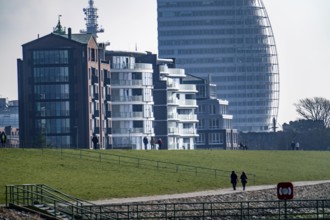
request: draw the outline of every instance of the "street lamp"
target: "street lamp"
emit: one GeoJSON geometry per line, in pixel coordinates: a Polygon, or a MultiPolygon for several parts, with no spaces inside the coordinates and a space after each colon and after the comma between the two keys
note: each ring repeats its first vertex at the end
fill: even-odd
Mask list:
{"type": "Polygon", "coordinates": [[[76,149],[78,149],[78,126],[74,126],[76,133],[76,149]]]}
{"type": "Polygon", "coordinates": [[[131,143],[131,128],[129,128],[129,145],[132,149],[133,151],[133,145],[131,143]]]}
{"type": "Polygon", "coordinates": [[[46,107],[41,107],[42,112],[43,110],[43,116],[42,114],[44,122],[45,136],[45,144],[47,149],[47,129],[46,114],[46,107]]]}

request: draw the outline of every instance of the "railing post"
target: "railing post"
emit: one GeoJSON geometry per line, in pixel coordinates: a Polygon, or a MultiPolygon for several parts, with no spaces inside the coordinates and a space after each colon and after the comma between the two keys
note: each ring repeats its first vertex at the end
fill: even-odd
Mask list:
{"type": "Polygon", "coordinates": [[[127,205],[127,218],[130,219],[130,207],[131,206],[127,205]]]}
{"type": "Polygon", "coordinates": [[[205,203],[203,203],[203,220],[205,219],[205,203]]]}
{"type": "Polygon", "coordinates": [[[213,203],[211,203],[210,206],[211,215],[211,219],[213,219],[213,203]]]}
{"type": "Polygon", "coordinates": [[[241,206],[240,205],[241,217],[240,219],[242,220],[243,218],[243,202],[240,202],[241,206]]]}
{"type": "Polygon", "coordinates": [[[165,204],[165,219],[167,219],[167,204],[165,204]]]}
{"type": "Polygon", "coordinates": [[[139,210],[138,212],[139,207],[137,203],[136,208],[136,219],[139,219],[139,210]]]}

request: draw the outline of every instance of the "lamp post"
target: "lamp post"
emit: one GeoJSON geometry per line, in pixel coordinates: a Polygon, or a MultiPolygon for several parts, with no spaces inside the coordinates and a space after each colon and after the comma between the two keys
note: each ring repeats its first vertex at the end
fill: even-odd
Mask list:
{"type": "Polygon", "coordinates": [[[41,107],[41,109],[43,113],[43,116],[42,114],[44,122],[45,136],[45,146],[47,149],[47,128],[46,113],[46,107],[41,107]]]}
{"type": "Polygon", "coordinates": [[[78,149],[78,126],[74,126],[76,133],[76,149],[78,149]]]}
{"type": "Polygon", "coordinates": [[[131,128],[129,128],[129,145],[132,149],[133,151],[133,148],[131,144],[131,128]]]}

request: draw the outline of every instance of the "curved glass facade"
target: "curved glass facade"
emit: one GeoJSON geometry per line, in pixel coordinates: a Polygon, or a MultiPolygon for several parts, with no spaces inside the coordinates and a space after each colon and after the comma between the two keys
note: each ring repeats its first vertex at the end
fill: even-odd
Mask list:
{"type": "Polygon", "coordinates": [[[229,112],[234,116],[233,127],[242,131],[266,131],[270,130],[273,118],[277,118],[279,101],[279,74],[277,54],[274,37],[265,7],[261,0],[158,0],[158,42],[159,56],[165,58],[176,58],[177,67],[185,68],[187,73],[201,77],[212,77],[212,82],[216,84],[218,98],[229,100],[229,112]]]}

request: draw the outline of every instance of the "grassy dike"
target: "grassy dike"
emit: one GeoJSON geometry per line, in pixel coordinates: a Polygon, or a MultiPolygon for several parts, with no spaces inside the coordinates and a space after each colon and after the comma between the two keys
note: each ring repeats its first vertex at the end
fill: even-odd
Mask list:
{"type": "MultiPolygon", "coordinates": [[[[35,184],[40,183],[45,184],[82,199],[91,200],[128,197],[163,194],[178,193],[230,187],[229,178],[215,178],[211,176],[197,176],[187,173],[167,172],[163,170],[149,169],[139,169],[133,166],[127,166],[116,163],[101,162],[96,160],[83,159],[66,156],[61,157],[60,154],[42,154],[41,149],[0,149],[0,204],[5,204],[5,185],[14,184],[35,184]]],[[[244,170],[247,174],[252,173],[256,175],[255,185],[270,184],[275,184],[282,181],[292,181],[323,180],[330,179],[330,152],[320,151],[216,151],[209,150],[197,151],[104,151],[118,155],[197,166],[230,171],[234,170],[239,174],[244,170]]],[[[251,178],[248,185],[253,185],[251,178]]],[[[62,150],[69,153],[73,150],[62,150]]]]}

